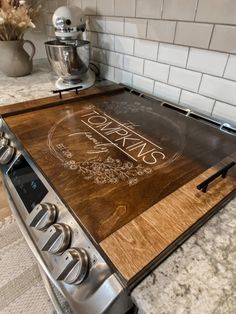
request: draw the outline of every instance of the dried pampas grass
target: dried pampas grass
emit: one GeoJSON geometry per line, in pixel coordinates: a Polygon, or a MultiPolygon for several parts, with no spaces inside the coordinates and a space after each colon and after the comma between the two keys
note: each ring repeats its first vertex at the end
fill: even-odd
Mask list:
{"type": "Polygon", "coordinates": [[[0,0],[0,41],[18,40],[22,39],[25,32],[28,28],[35,28],[33,21],[37,16],[41,8],[41,1],[36,1],[30,0],[26,1],[22,0],[0,0]]]}

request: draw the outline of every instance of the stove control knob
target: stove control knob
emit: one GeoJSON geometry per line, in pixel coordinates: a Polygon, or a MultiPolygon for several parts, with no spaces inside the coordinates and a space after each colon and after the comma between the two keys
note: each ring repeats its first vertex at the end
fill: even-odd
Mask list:
{"type": "Polygon", "coordinates": [[[8,145],[9,141],[8,139],[2,136],[1,135],[0,133],[0,147],[8,145]]]}
{"type": "Polygon", "coordinates": [[[30,214],[27,220],[27,224],[32,227],[34,227],[38,230],[42,230],[46,229],[55,222],[55,221],[57,214],[57,208],[54,204],[46,203],[42,203],[37,205],[36,205],[33,210],[30,214]]]}
{"type": "Polygon", "coordinates": [[[60,268],[59,272],[56,277],[57,280],[61,280],[68,284],[81,284],[84,279],[88,271],[89,260],[88,257],[87,252],[83,249],[73,248],[71,248],[66,251],[65,251],[61,257],[60,266],[60,268]]]}
{"type": "Polygon", "coordinates": [[[39,245],[42,251],[47,251],[52,254],[59,254],[65,251],[68,247],[70,243],[71,235],[71,231],[69,226],[64,224],[61,224],[57,223],[59,224],[54,224],[52,225],[45,231],[40,235],[40,245],[39,245]]]}
{"type": "Polygon", "coordinates": [[[4,144],[0,144],[0,164],[3,165],[8,164],[12,159],[14,155],[15,151],[16,150],[12,147],[8,145],[4,144]]]}

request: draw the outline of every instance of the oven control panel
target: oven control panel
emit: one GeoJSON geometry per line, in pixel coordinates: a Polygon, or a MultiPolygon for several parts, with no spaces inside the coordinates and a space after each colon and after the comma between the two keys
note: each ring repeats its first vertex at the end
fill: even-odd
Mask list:
{"type": "Polygon", "coordinates": [[[75,285],[81,284],[88,274],[91,268],[95,265],[97,261],[102,262],[106,265],[107,271],[111,271],[84,232],[62,202],[43,177],[39,171],[31,161],[25,154],[17,153],[15,158],[11,165],[7,167],[7,176],[10,186],[12,186],[11,191],[14,201],[16,198],[17,207],[29,233],[33,238],[38,250],[40,250],[45,262],[56,280],[63,281],[68,284],[75,285]]]}

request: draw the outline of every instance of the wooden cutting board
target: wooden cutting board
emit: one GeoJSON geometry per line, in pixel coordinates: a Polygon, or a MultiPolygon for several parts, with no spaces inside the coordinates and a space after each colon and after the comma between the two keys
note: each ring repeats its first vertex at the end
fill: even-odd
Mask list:
{"type": "Polygon", "coordinates": [[[75,215],[91,237],[97,244],[126,284],[133,285],[152,267],[158,263],[218,209],[236,191],[236,177],[234,168],[230,169],[226,179],[219,178],[210,185],[207,193],[198,190],[196,186],[235,159],[236,146],[235,137],[226,134],[213,127],[161,106],[160,102],[138,97],[121,89],[111,93],[87,98],[45,109],[24,112],[5,118],[6,122],[19,139],[51,183],[70,207],[75,215]]]}

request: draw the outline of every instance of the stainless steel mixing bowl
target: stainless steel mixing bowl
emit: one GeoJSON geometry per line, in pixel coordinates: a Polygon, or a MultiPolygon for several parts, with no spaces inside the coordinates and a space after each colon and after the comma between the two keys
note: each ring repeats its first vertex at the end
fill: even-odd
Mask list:
{"type": "Polygon", "coordinates": [[[65,84],[75,84],[80,82],[83,74],[87,72],[89,66],[90,58],[90,42],[82,40],[73,40],[65,42],[55,40],[53,41],[49,41],[45,43],[46,50],[49,61],[53,69],[58,76],[62,78],[65,84]]]}

